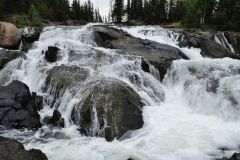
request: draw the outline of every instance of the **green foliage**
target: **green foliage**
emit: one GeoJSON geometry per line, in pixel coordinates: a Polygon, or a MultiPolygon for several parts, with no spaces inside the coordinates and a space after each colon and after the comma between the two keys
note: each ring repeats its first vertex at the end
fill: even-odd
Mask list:
{"type": "Polygon", "coordinates": [[[15,23],[20,26],[25,25],[38,25],[36,26],[42,25],[43,18],[52,21],[65,21],[71,19],[75,20],[94,21],[102,21],[102,17],[100,15],[99,10],[94,11],[93,5],[90,0],[89,0],[82,5],[81,6],[79,0],[74,0],[72,6],[73,7],[70,7],[69,0],[0,0],[0,19],[4,18],[5,15],[20,15],[21,18],[17,20],[14,20],[15,23]]]}

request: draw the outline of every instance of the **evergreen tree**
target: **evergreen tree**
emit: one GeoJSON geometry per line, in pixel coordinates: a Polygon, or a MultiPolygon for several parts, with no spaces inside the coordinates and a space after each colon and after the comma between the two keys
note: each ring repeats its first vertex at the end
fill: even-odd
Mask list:
{"type": "Polygon", "coordinates": [[[124,13],[124,4],[123,0],[115,0],[114,5],[112,17],[113,19],[114,20],[119,23],[122,22],[122,18],[124,13]]]}

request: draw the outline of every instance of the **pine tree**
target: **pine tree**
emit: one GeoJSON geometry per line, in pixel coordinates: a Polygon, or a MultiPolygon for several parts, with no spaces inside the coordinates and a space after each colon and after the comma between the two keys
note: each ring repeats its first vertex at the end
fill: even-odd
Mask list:
{"type": "Polygon", "coordinates": [[[114,21],[115,19],[117,23],[121,23],[122,22],[122,18],[124,13],[124,4],[123,0],[115,0],[114,5],[112,17],[114,21]]]}

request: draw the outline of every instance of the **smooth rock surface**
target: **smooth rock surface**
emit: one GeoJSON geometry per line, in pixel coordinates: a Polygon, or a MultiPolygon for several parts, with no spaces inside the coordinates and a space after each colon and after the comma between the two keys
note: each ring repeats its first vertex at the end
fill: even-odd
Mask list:
{"type": "Polygon", "coordinates": [[[10,23],[2,22],[0,22],[0,47],[2,47],[8,49],[18,49],[19,46],[21,42],[21,31],[14,25],[10,23]]]}
{"type": "Polygon", "coordinates": [[[132,36],[121,30],[113,28],[106,26],[94,26],[93,31],[94,29],[94,32],[95,40],[98,46],[115,49],[118,49],[122,51],[120,53],[128,54],[140,56],[146,59],[147,60],[158,69],[160,74],[160,78],[163,79],[163,78],[166,73],[169,66],[173,60],[182,59],[187,59],[189,58],[177,48],[165,44],[161,44],[153,41],[140,39],[132,36]]]}
{"type": "Polygon", "coordinates": [[[141,101],[141,99],[135,91],[125,83],[115,79],[103,79],[101,80],[92,82],[93,86],[88,89],[86,97],[77,105],[72,113],[72,118],[74,122],[80,126],[82,131],[84,130],[84,134],[88,133],[87,134],[91,136],[98,136],[105,137],[106,141],[111,141],[115,138],[120,138],[127,132],[133,130],[140,129],[143,125],[143,121],[142,112],[143,104],[141,101]],[[97,127],[95,123],[96,119],[97,117],[98,125],[97,127]]]}

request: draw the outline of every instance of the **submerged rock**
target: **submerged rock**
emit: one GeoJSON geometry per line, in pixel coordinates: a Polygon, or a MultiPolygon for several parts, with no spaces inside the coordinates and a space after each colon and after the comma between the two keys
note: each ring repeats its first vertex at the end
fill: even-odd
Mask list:
{"type": "Polygon", "coordinates": [[[45,53],[45,58],[47,62],[52,62],[50,63],[55,62],[56,62],[58,58],[59,50],[61,50],[57,47],[53,46],[49,46],[47,51],[45,53]]]}
{"type": "Polygon", "coordinates": [[[36,96],[36,94],[32,95],[31,94],[27,85],[19,81],[14,81],[9,84],[9,85],[1,87],[0,88],[0,125],[2,125],[8,128],[12,128],[19,129],[23,128],[34,129],[41,127],[40,118],[39,113],[38,115],[38,110],[42,108],[43,107],[38,105],[42,105],[41,100],[40,96],[36,96]]]}
{"type": "Polygon", "coordinates": [[[93,86],[89,88],[84,98],[75,108],[72,113],[72,118],[74,122],[80,126],[82,131],[84,131],[84,134],[87,134],[91,136],[100,136],[105,137],[106,141],[111,141],[115,138],[119,138],[129,131],[139,129],[143,126],[143,121],[142,112],[143,104],[140,97],[138,95],[133,89],[123,82],[116,79],[104,79],[92,83],[93,86]]]}
{"type": "Polygon", "coordinates": [[[20,57],[25,57],[24,53],[19,51],[2,50],[0,50],[0,51],[0,70],[4,68],[5,65],[11,61],[20,57]]]}
{"type": "Polygon", "coordinates": [[[24,148],[23,144],[14,140],[8,138],[2,137],[0,135],[0,159],[3,160],[47,160],[47,159],[46,155],[39,150],[35,149],[32,149],[28,151],[24,149],[24,148]]]}
{"type": "Polygon", "coordinates": [[[141,56],[147,60],[158,69],[161,77],[159,78],[163,79],[164,76],[167,71],[168,68],[170,63],[174,60],[181,59],[188,59],[188,57],[182,52],[177,48],[170,46],[171,45],[162,44],[152,41],[144,39],[137,38],[132,36],[121,30],[120,30],[106,26],[94,26],[94,32],[95,40],[98,46],[115,49],[119,49],[123,51],[127,54],[138,55],[136,56],[141,56]]]}
{"type": "Polygon", "coordinates": [[[19,46],[21,42],[21,31],[14,25],[10,23],[2,22],[0,22],[0,47],[2,47],[8,49],[18,49],[19,46]]]}

